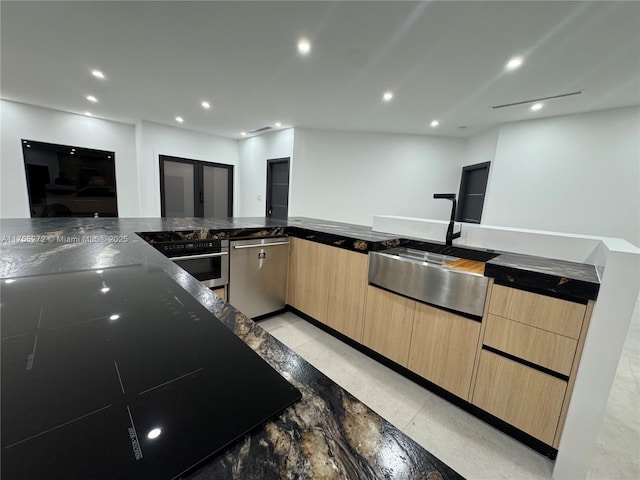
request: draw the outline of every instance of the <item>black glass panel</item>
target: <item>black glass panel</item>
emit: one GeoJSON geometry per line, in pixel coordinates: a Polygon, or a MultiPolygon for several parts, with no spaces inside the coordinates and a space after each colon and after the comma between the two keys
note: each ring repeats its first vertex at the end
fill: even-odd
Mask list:
{"type": "Polygon", "coordinates": [[[163,271],[140,266],[107,269],[2,280],[2,302],[0,306],[1,356],[1,448],[3,478],[20,479],[49,478],[139,478],[170,479],[199,463],[275,415],[300,398],[300,393],[163,271]]]}

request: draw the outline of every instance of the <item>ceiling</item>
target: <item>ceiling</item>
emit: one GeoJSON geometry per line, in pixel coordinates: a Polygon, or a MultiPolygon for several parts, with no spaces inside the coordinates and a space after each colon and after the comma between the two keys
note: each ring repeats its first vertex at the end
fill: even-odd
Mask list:
{"type": "Polygon", "coordinates": [[[483,2],[411,2],[397,1],[313,2],[184,2],[109,2],[1,1],[1,96],[5,99],[83,114],[88,110],[96,117],[129,123],[145,120],[238,139],[241,132],[275,125],[361,131],[458,136],[473,136],[501,123],[640,104],[640,2],[483,2]],[[547,101],[541,111],[531,112],[529,104],[499,109],[489,107],[578,91],[583,94],[547,101]],[[304,36],[311,42],[311,53],[304,57],[297,52],[297,41],[304,36]],[[525,58],[521,69],[505,71],[506,62],[515,55],[525,58]],[[382,94],[389,89],[395,93],[391,102],[382,102],[382,94]],[[101,81],[90,74],[96,68],[107,77],[101,81]],[[203,100],[211,102],[209,111],[200,107],[203,100]],[[87,102],[86,95],[94,95],[99,103],[87,102]],[[440,121],[438,128],[429,127],[434,118],[440,121]],[[174,117],[183,116],[184,124],[178,124],[174,117]]]}

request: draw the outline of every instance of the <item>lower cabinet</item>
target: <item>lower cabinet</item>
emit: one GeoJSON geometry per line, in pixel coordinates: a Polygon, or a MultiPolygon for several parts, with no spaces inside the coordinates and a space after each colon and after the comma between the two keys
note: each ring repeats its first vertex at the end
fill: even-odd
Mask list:
{"type": "Polygon", "coordinates": [[[368,255],[297,238],[290,237],[289,272],[287,294],[287,303],[295,308],[360,343],[362,337],[363,318],[368,272],[368,255]]]}
{"type": "Polygon", "coordinates": [[[550,445],[553,443],[559,421],[567,387],[567,382],[486,350],[481,350],[478,371],[472,401],[477,406],[497,417],[550,445]]]}
{"type": "Polygon", "coordinates": [[[226,291],[226,287],[222,286],[224,287],[219,287],[211,290],[214,294],[218,296],[224,300],[227,300],[226,291]]]}
{"type": "Polygon", "coordinates": [[[414,317],[408,365],[409,369],[439,386],[461,398],[468,400],[481,323],[476,321],[423,304],[417,303],[414,317]]]}
{"type": "Polygon", "coordinates": [[[372,286],[367,286],[367,297],[364,321],[364,331],[362,343],[366,346],[403,366],[407,367],[413,326],[416,302],[403,297],[372,286]]]}

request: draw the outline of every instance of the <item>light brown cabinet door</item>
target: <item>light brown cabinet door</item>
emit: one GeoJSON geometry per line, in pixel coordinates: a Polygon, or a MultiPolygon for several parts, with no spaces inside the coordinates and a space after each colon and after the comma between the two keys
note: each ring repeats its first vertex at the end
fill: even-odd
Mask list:
{"type": "Polygon", "coordinates": [[[373,350],[403,366],[407,366],[413,323],[416,302],[375,287],[367,286],[367,292],[364,325],[364,330],[362,343],[373,350]]]}
{"type": "Polygon", "coordinates": [[[227,300],[226,293],[226,287],[220,287],[218,288],[212,289],[212,291],[213,293],[221,298],[226,301],[227,300]]]}
{"type": "Polygon", "coordinates": [[[417,302],[410,350],[408,368],[439,386],[466,400],[469,396],[469,392],[481,323],[417,302]]]}
{"type": "Polygon", "coordinates": [[[321,322],[326,323],[329,287],[330,281],[331,247],[302,239],[291,237],[290,242],[289,275],[288,282],[287,303],[306,314],[321,322]]]}
{"type": "Polygon", "coordinates": [[[567,386],[566,382],[514,361],[482,349],[472,401],[477,406],[512,425],[551,445],[557,428],[567,386]]]}
{"type": "Polygon", "coordinates": [[[327,325],[360,343],[362,341],[363,321],[368,272],[368,255],[337,248],[333,248],[330,254],[331,265],[328,302],[327,325]]]}

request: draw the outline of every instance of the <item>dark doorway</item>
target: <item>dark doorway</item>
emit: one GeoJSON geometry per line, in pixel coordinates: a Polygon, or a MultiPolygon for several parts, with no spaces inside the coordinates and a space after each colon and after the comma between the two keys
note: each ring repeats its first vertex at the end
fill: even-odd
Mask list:
{"type": "Polygon", "coordinates": [[[267,160],[266,214],[266,217],[281,219],[287,219],[288,215],[289,172],[289,158],[271,159],[267,160]]]}
{"type": "Polygon", "coordinates": [[[459,203],[456,218],[457,221],[472,223],[480,223],[486,191],[490,162],[484,162],[484,163],[463,167],[460,189],[458,197],[459,203]]]}
{"type": "Polygon", "coordinates": [[[233,166],[224,164],[211,163],[175,157],[160,155],[161,217],[228,217],[233,215],[233,166]]]}

